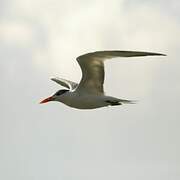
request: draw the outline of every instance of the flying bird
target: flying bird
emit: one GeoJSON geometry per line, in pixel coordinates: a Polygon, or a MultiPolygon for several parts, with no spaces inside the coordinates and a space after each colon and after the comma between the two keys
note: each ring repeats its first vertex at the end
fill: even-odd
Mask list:
{"type": "Polygon", "coordinates": [[[67,89],[62,89],[58,91],[53,95],[45,99],[40,102],[41,104],[46,103],[52,101],[57,101],[65,104],[71,107],[79,109],[93,109],[108,106],[113,106],[125,104],[134,104],[135,102],[131,100],[121,99],[114,97],[105,95],[103,86],[105,73],[104,72],[104,60],[108,59],[120,57],[128,57],[151,56],[165,56],[165,54],[149,52],[127,51],[98,51],[89,53],[80,56],[76,59],[79,64],[82,71],[82,76],[81,80],[79,84],[71,81],[60,78],[54,78],[50,79],[63,86],[67,89]]]}

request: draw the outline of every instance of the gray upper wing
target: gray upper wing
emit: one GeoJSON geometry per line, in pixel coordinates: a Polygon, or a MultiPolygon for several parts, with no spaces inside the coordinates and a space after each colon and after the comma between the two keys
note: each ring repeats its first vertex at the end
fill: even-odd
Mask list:
{"type": "Polygon", "coordinates": [[[104,60],[113,58],[118,57],[129,57],[148,56],[165,56],[164,54],[149,52],[129,51],[98,51],[96,52],[88,53],[77,57],[77,60],[81,68],[82,72],[82,78],[79,85],[76,90],[79,91],[83,92],[84,90],[86,93],[95,94],[103,94],[104,92],[103,88],[104,78],[104,60]]]}

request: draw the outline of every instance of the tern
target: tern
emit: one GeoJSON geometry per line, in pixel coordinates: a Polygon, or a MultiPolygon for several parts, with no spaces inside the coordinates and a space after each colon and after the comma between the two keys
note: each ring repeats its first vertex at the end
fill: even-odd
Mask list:
{"type": "Polygon", "coordinates": [[[76,58],[76,59],[80,66],[82,73],[82,77],[80,83],[73,82],[62,78],[54,78],[50,79],[63,86],[67,89],[62,89],[58,91],[53,95],[45,99],[40,102],[41,104],[46,103],[52,101],[57,101],[63,103],[68,106],[79,109],[92,109],[104,107],[109,106],[113,106],[125,104],[134,104],[135,102],[131,100],[121,99],[114,97],[105,95],[103,86],[105,73],[104,72],[104,60],[108,59],[120,57],[128,57],[151,56],[165,56],[165,54],[151,52],[129,51],[97,51],[82,55],[76,58]]]}

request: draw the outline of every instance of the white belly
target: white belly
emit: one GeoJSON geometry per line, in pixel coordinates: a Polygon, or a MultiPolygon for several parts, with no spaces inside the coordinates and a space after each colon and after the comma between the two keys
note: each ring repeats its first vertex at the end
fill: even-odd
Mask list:
{"type": "Polygon", "coordinates": [[[108,106],[108,103],[104,100],[106,100],[106,96],[100,95],[102,96],[88,95],[89,94],[85,95],[86,94],[82,95],[77,94],[74,92],[68,92],[66,93],[60,97],[58,101],[63,103],[71,107],[77,108],[80,109],[93,109],[102,107],[107,106],[108,106]]]}

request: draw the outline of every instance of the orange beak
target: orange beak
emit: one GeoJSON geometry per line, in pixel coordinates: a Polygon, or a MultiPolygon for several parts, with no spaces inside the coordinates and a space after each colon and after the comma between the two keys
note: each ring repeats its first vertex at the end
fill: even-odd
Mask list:
{"type": "Polygon", "coordinates": [[[41,101],[40,104],[46,103],[52,101],[53,100],[52,96],[50,97],[49,97],[41,101]]]}

